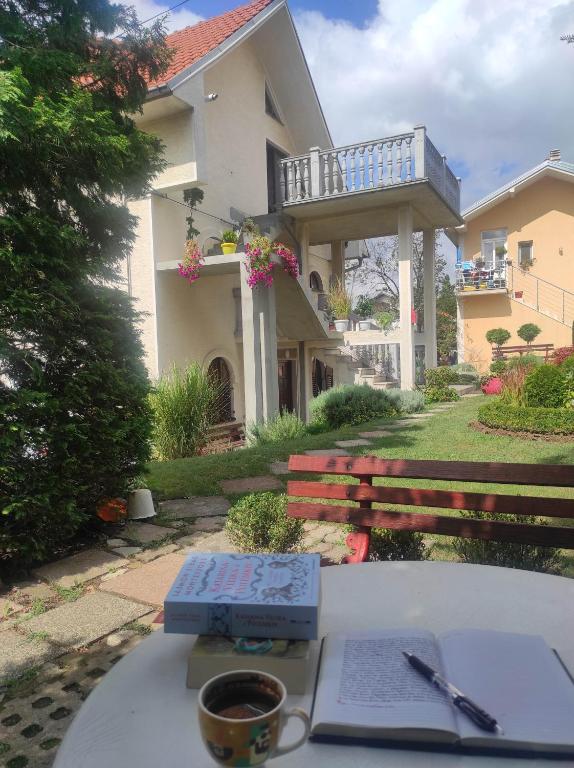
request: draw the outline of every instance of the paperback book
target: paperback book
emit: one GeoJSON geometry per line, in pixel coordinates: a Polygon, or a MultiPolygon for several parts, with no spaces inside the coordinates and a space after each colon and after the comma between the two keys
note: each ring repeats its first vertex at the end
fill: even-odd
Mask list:
{"type": "Polygon", "coordinates": [[[195,553],[187,558],[164,602],[164,632],[172,633],[308,640],[317,639],[320,596],[320,556],[315,554],[291,555],[254,555],[195,553]]]}

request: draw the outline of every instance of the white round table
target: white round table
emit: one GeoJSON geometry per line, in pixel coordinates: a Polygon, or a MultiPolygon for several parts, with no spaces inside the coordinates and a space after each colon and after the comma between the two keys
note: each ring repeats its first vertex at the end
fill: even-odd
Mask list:
{"type": "MultiPolygon", "coordinates": [[[[341,565],[321,569],[322,581],[321,633],[359,629],[421,627],[437,632],[458,628],[484,628],[544,635],[547,642],[560,652],[571,669],[574,662],[574,580],[519,570],[441,562],[395,562],[341,565]]],[[[212,768],[216,765],[205,751],[198,731],[196,705],[197,691],[185,688],[187,657],[195,637],[163,634],[159,631],[145,640],[113,668],[86,701],[67,732],[53,768],[212,768]]],[[[341,768],[351,766],[363,768],[442,768],[504,765],[508,768],[558,765],[550,760],[451,755],[369,747],[309,743],[297,750],[268,764],[274,768],[341,768]]],[[[290,703],[311,710],[311,679],[305,696],[290,696],[290,703]]],[[[284,731],[283,741],[291,740],[297,730],[297,722],[284,731]]],[[[560,761],[561,766],[574,766],[574,761],[560,761]]]]}

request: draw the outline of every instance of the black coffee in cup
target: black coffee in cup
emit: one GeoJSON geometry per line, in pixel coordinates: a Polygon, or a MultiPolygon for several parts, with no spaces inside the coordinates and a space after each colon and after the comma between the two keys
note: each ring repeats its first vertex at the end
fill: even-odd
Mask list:
{"type": "Polygon", "coordinates": [[[207,709],[213,714],[230,719],[250,719],[262,716],[273,710],[280,702],[280,697],[274,694],[271,690],[259,687],[243,685],[241,686],[233,686],[226,690],[216,692],[212,699],[206,702],[207,709]]]}

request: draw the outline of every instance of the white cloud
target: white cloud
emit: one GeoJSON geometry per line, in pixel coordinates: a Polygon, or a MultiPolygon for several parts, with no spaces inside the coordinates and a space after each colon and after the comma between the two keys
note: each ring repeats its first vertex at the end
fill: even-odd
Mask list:
{"type": "Polygon", "coordinates": [[[379,0],[378,14],[362,29],[345,22],[328,19],[318,12],[303,12],[296,15],[297,26],[335,144],[388,136],[424,122],[432,140],[463,180],[463,206],[545,159],[550,148],[561,148],[563,159],[574,161],[574,48],[559,40],[561,34],[574,31],[574,0],[416,0],[379,0]]]}
{"type": "MultiPolygon", "coordinates": [[[[196,13],[187,9],[185,4],[180,9],[176,9],[168,14],[165,22],[165,26],[168,32],[172,32],[197,23],[204,18],[196,13]]],[[[127,0],[126,4],[132,5],[135,9],[139,20],[142,22],[155,16],[159,13],[167,12],[171,6],[176,4],[176,0],[172,2],[165,2],[157,3],[152,0],[127,0]]]]}

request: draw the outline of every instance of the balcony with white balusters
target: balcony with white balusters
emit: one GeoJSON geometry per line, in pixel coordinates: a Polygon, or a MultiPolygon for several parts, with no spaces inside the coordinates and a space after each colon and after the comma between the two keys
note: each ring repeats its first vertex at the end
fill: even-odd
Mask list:
{"type": "Polygon", "coordinates": [[[400,206],[409,205],[413,209],[413,229],[439,228],[460,224],[460,179],[456,178],[446,161],[428,137],[424,126],[418,126],[411,132],[377,140],[324,150],[314,147],[305,155],[286,158],[280,162],[279,173],[284,213],[309,224],[309,240],[313,244],[330,242],[334,240],[353,240],[388,235],[397,233],[397,211],[400,206]]]}

